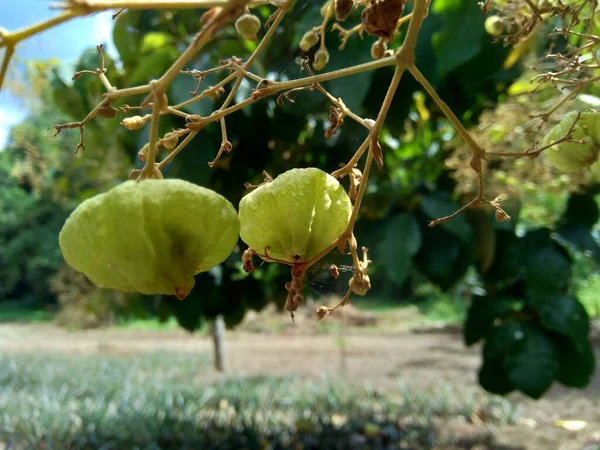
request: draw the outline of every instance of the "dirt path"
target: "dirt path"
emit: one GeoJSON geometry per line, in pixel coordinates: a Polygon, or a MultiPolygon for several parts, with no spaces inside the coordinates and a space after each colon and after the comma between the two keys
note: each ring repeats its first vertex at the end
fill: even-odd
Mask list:
{"type": "MultiPolygon", "coordinates": [[[[459,393],[479,395],[476,376],[480,359],[479,348],[466,349],[458,333],[437,331],[425,333],[400,333],[393,335],[351,335],[346,337],[346,376],[351,380],[370,383],[379,387],[393,389],[400,378],[410,385],[428,386],[447,382],[459,393]]],[[[529,401],[515,394],[509,399],[523,404],[523,414],[518,424],[504,427],[495,434],[506,449],[549,450],[596,450],[600,444],[589,444],[594,441],[600,442],[600,376],[598,373],[591,385],[584,391],[567,390],[556,386],[539,402],[529,401]],[[585,420],[589,423],[582,431],[572,432],[553,426],[557,419],[572,419],[585,420]]],[[[115,329],[71,332],[48,325],[0,325],[0,352],[62,352],[72,354],[116,354],[127,355],[156,350],[179,352],[210,353],[212,348],[208,338],[177,331],[136,331],[115,329]]],[[[341,364],[340,349],[335,335],[278,335],[254,334],[237,332],[227,334],[230,373],[234,375],[306,375],[339,374],[341,364]]],[[[216,378],[218,374],[214,373],[209,376],[216,378]]]]}

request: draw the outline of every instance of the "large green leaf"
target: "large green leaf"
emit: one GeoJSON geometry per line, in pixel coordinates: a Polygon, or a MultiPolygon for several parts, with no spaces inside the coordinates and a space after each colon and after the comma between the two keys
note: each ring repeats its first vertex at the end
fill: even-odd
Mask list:
{"type": "Polygon", "coordinates": [[[514,384],[509,380],[508,375],[503,365],[503,360],[500,358],[484,358],[483,362],[478,374],[478,379],[482,388],[491,393],[498,395],[505,395],[515,390],[514,384]]]}
{"type": "Polygon", "coordinates": [[[518,390],[531,397],[536,399],[549,389],[559,369],[559,354],[558,349],[551,336],[538,326],[529,323],[521,325],[521,329],[514,337],[524,341],[518,351],[508,353],[505,358],[505,366],[508,373],[508,377],[518,390]]]}
{"type": "Polygon", "coordinates": [[[486,337],[492,328],[496,320],[511,311],[517,309],[519,302],[514,299],[506,297],[480,296],[473,296],[468,312],[467,318],[464,329],[464,340],[466,345],[471,345],[486,337]]]}
{"type": "Polygon", "coordinates": [[[383,265],[386,275],[393,281],[398,284],[402,284],[406,278],[411,264],[412,257],[419,249],[421,245],[421,234],[417,223],[413,216],[409,214],[401,214],[387,220],[383,225],[385,229],[383,238],[379,242],[377,248],[376,259],[379,264],[383,265]]]}
{"type": "Polygon", "coordinates": [[[512,230],[496,230],[496,237],[495,254],[492,264],[484,275],[484,279],[486,283],[491,284],[499,282],[509,282],[519,277],[523,267],[523,246],[522,239],[516,236],[512,230]]]}
{"type": "Polygon", "coordinates": [[[119,53],[121,61],[127,64],[137,61],[139,58],[140,43],[142,36],[138,29],[140,16],[136,11],[124,11],[116,18],[113,30],[113,42],[119,53]]]}
{"type": "Polygon", "coordinates": [[[595,356],[593,348],[588,340],[583,348],[576,348],[571,340],[563,338],[558,338],[557,343],[559,354],[560,367],[556,377],[557,381],[567,386],[579,388],[585,387],[589,384],[595,369],[595,356]]]}
{"type": "Polygon", "coordinates": [[[484,36],[484,16],[476,2],[456,0],[436,0],[431,7],[432,12],[443,17],[443,25],[441,30],[433,34],[432,41],[437,63],[438,76],[442,77],[477,55],[482,50],[482,40],[484,36]]]}
{"type": "Polygon", "coordinates": [[[540,318],[540,322],[543,327],[570,338],[573,342],[577,351],[582,352],[589,344],[588,340],[589,328],[589,321],[587,313],[584,307],[574,296],[566,295],[535,296],[529,302],[537,312],[540,318]]]}
{"type": "Polygon", "coordinates": [[[550,238],[549,230],[545,229],[540,229],[527,234],[525,238],[525,272],[528,289],[537,295],[542,294],[550,294],[564,292],[567,288],[571,272],[571,263],[569,255],[566,251],[550,238]]]}

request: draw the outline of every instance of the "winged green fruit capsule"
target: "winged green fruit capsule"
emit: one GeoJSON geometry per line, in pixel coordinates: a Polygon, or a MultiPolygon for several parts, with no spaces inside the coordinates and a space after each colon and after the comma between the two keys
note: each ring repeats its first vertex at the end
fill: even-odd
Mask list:
{"type": "Polygon", "coordinates": [[[94,283],[109,288],[146,294],[160,293],[184,298],[194,286],[194,274],[208,270],[224,261],[230,254],[237,241],[239,233],[239,221],[233,205],[223,197],[215,192],[182,180],[150,180],[141,182],[127,181],[104,193],[84,201],[68,218],[59,235],[60,248],[67,263],[76,270],[83,273],[94,283]]]}
{"type": "MultiPolygon", "coordinates": [[[[561,142],[545,150],[544,154],[553,165],[558,169],[564,172],[574,172],[585,168],[596,162],[598,158],[598,152],[600,148],[600,113],[581,113],[579,119],[573,128],[570,141],[561,142]]],[[[553,127],[545,137],[542,143],[544,147],[565,137],[573,125],[578,116],[578,112],[571,112],[562,119],[560,123],[553,127]]]]}
{"type": "Polygon", "coordinates": [[[348,225],[352,210],[352,204],[342,185],[332,176],[317,168],[291,169],[270,182],[259,187],[242,199],[239,206],[239,215],[241,227],[240,236],[245,243],[259,254],[263,254],[266,248],[269,258],[295,263],[307,261],[322,252],[344,233],[348,225]]]}

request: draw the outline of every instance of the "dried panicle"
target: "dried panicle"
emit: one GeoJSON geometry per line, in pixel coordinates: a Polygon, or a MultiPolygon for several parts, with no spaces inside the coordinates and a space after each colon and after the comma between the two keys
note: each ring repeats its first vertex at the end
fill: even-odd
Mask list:
{"type": "Polygon", "coordinates": [[[373,0],[371,4],[364,9],[361,15],[361,21],[366,32],[370,35],[378,36],[389,40],[393,39],[395,33],[397,28],[398,21],[403,11],[405,0],[373,0]]]}
{"type": "Polygon", "coordinates": [[[137,115],[135,116],[134,116],[123,119],[122,124],[126,129],[130,131],[137,130],[143,128],[146,122],[145,118],[138,115],[137,115]]]}
{"type": "Polygon", "coordinates": [[[144,162],[146,161],[149,148],[149,143],[146,143],[138,153],[138,157],[140,161],[144,162]]]}
{"type": "Polygon", "coordinates": [[[387,49],[387,40],[383,38],[380,38],[372,44],[371,51],[371,55],[372,59],[376,60],[381,59],[384,55],[387,49]]]}
{"type": "Polygon", "coordinates": [[[323,70],[327,64],[329,60],[329,54],[326,48],[321,48],[315,53],[315,57],[312,65],[314,70],[319,71],[323,70]]]}
{"type": "Polygon", "coordinates": [[[162,140],[162,145],[165,149],[170,151],[176,148],[178,143],[178,137],[176,133],[172,132],[167,132],[162,140]]]}
{"type": "Polygon", "coordinates": [[[100,107],[99,107],[97,111],[99,117],[106,118],[113,118],[115,117],[117,113],[117,109],[116,109],[109,105],[105,105],[100,107]]]}
{"type": "Polygon", "coordinates": [[[329,117],[330,126],[326,129],[325,134],[325,139],[332,137],[339,129],[344,123],[344,112],[339,108],[335,106],[330,106],[329,117]]]}
{"type": "Polygon", "coordinates": [[[316,30],[313,29],[306,31],[302,38],[299,45],[300,49],[306,52],[316,45],[319,41],[319,35],[316,30]]]}
{"type": "Polygon", "coordinates": [[[253,41],[257,39],[257,34],[261,27],[261,23],[259,18],[252,14],[246,13],[241,16],[236,20],[235,24],[235,28],[238,34],[244,38],[244,39],[253,41]]]}
{"type": "Polygon", "coordinates": [[[335,0],[335,14],[337,22],[344,22],[352,11],[355,5],[353,0],[335,0]]]}
{"type": "Polygon", "coordinates": [[[327,315],[331,311],[329,307],[324,306],[319,307],[316,312],[318,320],[320,320],[327,315]]]}

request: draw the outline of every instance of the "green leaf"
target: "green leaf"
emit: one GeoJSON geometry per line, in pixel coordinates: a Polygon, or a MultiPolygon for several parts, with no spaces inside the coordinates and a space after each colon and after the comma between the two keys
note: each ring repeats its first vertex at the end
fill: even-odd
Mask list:
{"type": "Polygon", "coordinates": [[[134,62],[139,59],[139,50],[141,35],[138,29],[140,16],[138,12],[124,11],[116,18],[113,30],[113,40],[121,59],[125,63],[129,63],[134,62]]]}
{"type": "Polygon", "coordinates": [[[442,78],[448,73],[457,68],[480,53],[484,36],[484,16],[475,2],[456,0],[438,0],[432,4],[432,12],[443,17],[443,26],[442,30],[433,34],[432,41],[437,63],[438,76],[442,78]],[[464,30],[458,33],[457,30],[464,30]]]}
{"type": "Polygon", "coordinates": [[[420,250],[415,256],[414,261],[420,271],[432,281],[445,290],[457,283],[466,272],[474,259],[474,247],[472,242],[466,243],[441,227],[430,228],[426,226],[421,229],[422,237],[422,245],[420,250]]]}
{"type": "Polygon", "coordinates": [[[592,228],[598,221],[600,217],[600,211],[594,197],[593,192],[587,192],[583,194],[571,194],[563,217],[567,222],[574,223],[578,223],[587,227],[588,228],[592,228]]]}
{"type": "Polygon", "coordinates": [[[501,358],[489,358],[484,360],[478,374],[478,379],[482,388],[491,393],[498,395],[505,395],[515,390],[515,387],[509,379],[501,358]]]}
{"type": "Polygon", "coordinates": [[[523,341],[518,352],[512,352],[507,354],[504,361],[509,380],[523,393],[535,399],[540,398],[550,387],[559,369],[559,353],[557,347],[550,336],[541,328],[532,324],[523,324],[521,332],[514,336],[523,341]]]}
{"type": "Polygon", "coordinates": [[[536,294],[548,294],[552,293],[563,292],[567,289],[571,271],[571,263],[570,258],[564,249],[550,239],[549,230],[545,229],[540,229],[528,234],[525,238],[526,247],[525,252],[525,272],[527,285],[528,289],[536,294]]]}
{"type": "MultiPolygon", "coordinates": [[[[434,194],[421,197],[421,208],[429,218],[433,220],[450,215],[458,210],[460,206],[448,198],[441,195],[434,194]]],[[[472,241],[473,231],[464,214],[460,214],[449,221],[442,223],[438,226],[446,230],[466,242],[472,241]]]]}
{"type": "Polygon", "coordinates": [[[588,340],[583,348],[575,348],[572,341],[558,338],[557,343],[559,354],[560,367],[556,377],[557,381],[566,386],[581,388],[586,387],[590,382],[595,369],[595,356],[593,348],[588,340]]]}
{"type": "Polygon", "coordinates": [[[140,50],[142,54],[146,54],[166,46],[174,41],[174,37],[166,33],[160,32],[149,32],[144,36],[142,41],[140,50]]]}
{"type": "Polygon", "coordinates": [[[531,299],[530,303],[540,316],[541,325],[545,328],[570,338],[573,342],[577,351],[583,352],[588,344],[589,325],[589,319],[586,311],[582,304],[574,297],[569,295],[551,295],[549,296],[536,296],[531,299]]]}
{"type": "Polygon", "coordinates": [[[386,275],[393,281],[398,284],[402,284],[406,278],[411,264],[412,257],[419,249],[421,245],[421,234],[417,223],[413,216],[409,214],[400,214],[384,222],[384,234],[377,247],[377,260],[379,264],[383,265],[386,275]]]}
{"type": "Polygon", "coordinates": [[[496,230],[496,237],[495,253],[493,263],[483,277],[487,284],[492,283],[510,281],[518,277],[523,267],[523,246],[522,239],[516,236],[512,230],[496,230]]]}
{"type": "Polygon", "coordinates": [[[585,225],[580,223],[569,222],[556,230],[557,235],[564,240],[578,249],[584,252],[589,252],[596,262],[600,264],[600,247],[596,242],[592,234],[592,230],[585,225]]]}
{"type": "Polygon", "coordinates": [[[506,297],[478,296],[473,296],[464,329],[464,340],[466,345],[471,345],[485,338],[494,325],[495,320],[509,312],[516,309],[518,302],[511,298],[506,297]]]}
{"type": "Polygon", "coordinates": [[[172,47],[163,47],[141,59],[139,65],[132,72],[128,81],[133,85],[146,83],[151,79],[156,78],[158,74],[162,74],[168,69],[178,56],[178,52],[172,47]]]}

